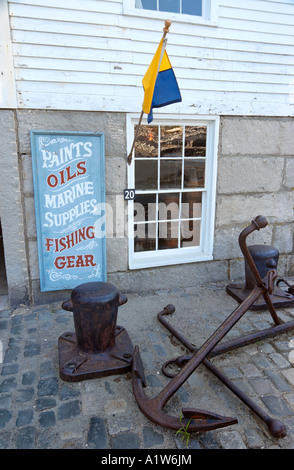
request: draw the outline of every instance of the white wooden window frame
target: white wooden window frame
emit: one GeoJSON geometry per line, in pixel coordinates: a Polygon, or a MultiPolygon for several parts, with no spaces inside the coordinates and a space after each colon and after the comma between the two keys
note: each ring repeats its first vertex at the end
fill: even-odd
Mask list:
{"type": "MultiPolygon", "coordinates": [[[[201,237],[200,246],[168,249],[164,250],[139,252],[134,252],[134,205],[133,201],[128,201],[128,227],[129,249],[129,269],[137,269],[188,263],[213,260],[214,223],[215,219],[216,184],[217,176],[217,157],[219,126],[219,116],[199,116],[195,117],[187,116],[177,116],[177,118],[171,118],[166,115],[162,115],[158,114],[152,122],[152,125],[170,125],[207,126],[206,149],[206,168],[205,185],[202,195],[201,237]]],[[[134,127],[138,122],[140,114],[129,114],[127,117],[127,140],[128,154],[131,148],[134,136],[134,127]]],[[[134,156],[131,165],[128,165],[128,188],[135,189],[135,173],[134,156]]],[[[147,121],[143,118],[142,125],[146,125],[147,121]]]]}
{"type": "Polygon", "coordinates": [[[202,0],[202,16],[191,15],[178,13],[141,9],[135,7],[135,0],[123,0],[123,12],[125,15],[166,20],[167,18],[172,21],[188,23],[206,25],[213,26],[217,26],[218,14],[218,4],[219,0],[202,0]]]}

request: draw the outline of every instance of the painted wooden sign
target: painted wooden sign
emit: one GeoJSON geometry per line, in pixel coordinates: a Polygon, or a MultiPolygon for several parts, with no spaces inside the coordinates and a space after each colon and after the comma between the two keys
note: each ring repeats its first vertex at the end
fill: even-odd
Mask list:
{"type": "Polygon", "coordinates": [[[105,223],[105,181],[104,158],[104,135],[99,133],[56,132],[46,131],[31,131],[32,155],[35,201],[40,278],[40,289],[44,291],[71,289],[82,283],[96,281],[106,281],[106,248],[105,223]]]}

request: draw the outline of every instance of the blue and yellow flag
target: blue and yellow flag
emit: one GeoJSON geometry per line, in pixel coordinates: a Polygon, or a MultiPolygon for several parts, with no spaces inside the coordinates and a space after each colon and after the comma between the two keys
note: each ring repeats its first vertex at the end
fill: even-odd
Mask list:
{"type": "Polygon", "coordinates": [[[183,101],[182,100],[180,92],[176,78],[167,54],[165,50],[163,54],[164,39],[162,38],[151,63],[142,81],[144,92],[144,99],[142,108],[144,113],[148,115],[148,123],[152,122],[153,118],[153,108],[159,108],[174,103],[183,101]]]}

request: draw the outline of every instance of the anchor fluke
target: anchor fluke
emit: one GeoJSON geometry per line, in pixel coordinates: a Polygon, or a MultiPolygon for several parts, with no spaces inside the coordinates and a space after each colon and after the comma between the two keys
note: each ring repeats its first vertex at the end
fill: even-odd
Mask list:
{"type": "Polygon", "coordinates": [[[144,393],[143,388],[146,384],[139,348],[135,346],[134,350],[132,368],[132,383],[134,395],[140,410],[146,417],[156,424],[172,429],[179,430],[181,426],[185,426],[188,432],[203,432],[216,429],[235,424],[238,422],[236,418],[225,417],[203,410],[186,408],[182,410],[183,420],[179,417],[168,415],[163,409],[166,403],[181,385],[181,381],[178,386],[174,391],[170,389],[169,384],[154,398],[148,399],[144,393]]]}
{"type": "Polygon", "coordinates": [[[225,417],[215,413],[209,412],[205,410],[196,409],[188,408],[183,408],[182,411],[183,416],[188,419],[192,419],[200,424],[201,422],[208,424],[210,423],[214,425],[213,429],[224,427],[236,424],[239,422],[236,418],[229,417],[225,417]]]}

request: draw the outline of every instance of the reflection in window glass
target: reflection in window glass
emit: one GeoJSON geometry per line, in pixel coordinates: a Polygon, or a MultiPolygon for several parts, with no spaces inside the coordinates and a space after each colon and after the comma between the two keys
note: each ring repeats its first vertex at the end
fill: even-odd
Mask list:
{"type": "Polygon", "coordinates": [[[199,220],[186,220],[181,222],[181,247],[198,246],[200,245],[200,241],[201,221],[199,220]]]}
{"type": "Polygon", "coordinates": [[[158,220],[165,220],[178,219],[179,217],[179,194],[172,193],[168,193],[166,194],[159,194],[158,207],[158,220]]]}
{"type": "Polygon", "coordinates": [[[161,11],[186,14],[197,16],[202,16],[202,0],[135,0],[135,7],[139,9],[143,9],[157,11],[161,11]]]}
{"type": "Polygon", "coordinates": [[[135,222],[151,221],[156,219],[156,194],[142,194],[140,195],[136,194],[134,201],[134,214],[135,222]]]}
{"type": "Polygon", "coordinates": [[[180,13],[180,0],[159,0],[159,11],[163,11],[170,12],[180,13]]]}
{"type": "Polygon", "coordinates": [[[181,188],[182,160],[161,160],[160,165],[160,189],[164,189],[181,188]]]}
{"type": "Polygon", "coordinates": [[[185,192],[182,194],[181,217],[183,219],[190,218],[199,218],[201,217],[202,209],[202,192],[185,192]]]}
{"type": "Polygon", "coordinates": [[[140,9],[157,10],[157,0],[136,0],[135,3],[135,7],[140,9]]]}
{"type": "MultiPolygon", "coordinates": [[[[205,185],[207,169],[206,143],[209,130],[208,125],[201,125],[199,121],[195,125],[180,123],[172,125],[170,121],[164,125],[140,125],[136,146],[135,157],[133,161],[135,178],[134,182],[135,194],[133,209],[135,237],[134,242],[134,252],[146,252],[172,249],[177,250],[183,248],[185,253],[189,252],[188,247],[200,247],[203,219],[202,221],[203,206],[207,189],[205,185]]],[[[180,256],[180,253],[173,251],[174,255],[180,256]]],[[[152,253],[151,257],[156,254],[152,253]]]]}
{"type": "MultiPolygon", "coordinates": [[[[135,158],[144,158],[153,157],[157,158],[158,154],[158,126],[151,126],[143,125],[140,126],[135,146],[135,158]]],[[[135,134],[137,129],[137,126],[135,126],[135,134]]]]}
{"type": "Polygon", "coordinates": [[[136,160],[135,163],[135,171],[136,185],[136,189],[143,190],[153,189],[157,189],[158,178],[157,173],[158,175],[158,165],[156,160],[136,160]]]}
{"type": "Polygon", "coordinates": [[[175,126],[161,126],[160,131],[160,157],[182,157],[183,145],[183,127],[175,126]]]}
{"type": "Polygon", "coordinates": [[[179,222],[177,221],[173,221],[171,222],[160,222],[158,225],[158,231],[159,229],[158,238],[158,249],[160,250],[165,249],[178,248],[178,242],[179,222]]]}
{"type": "Polygon", "coordinates": [[[205,160],[195,160],[185,159],[184,166],[184,188],[193,188],[204,187],[205,183],[205,160]]]}
{"type": "Polygon", "coordinates": [[[151,251],[156,249],[156,225],[157,224],[153,223],[148,224],[134,224],[134,251],[136,252],[147,251],[151,251]]]}
{"type": "Polygon", "coordinates": [[[188,14],[192,15],[201,16],[202,14],[202,0],[182,0],[182,13],[184,14],[188,14]]]}
{"type": "Polygon", "coordinates": [[[185,148],[184,152],[186,157],[206,156],[206,138],[207,128],[198,126],[185,126],[185,148]]]}

